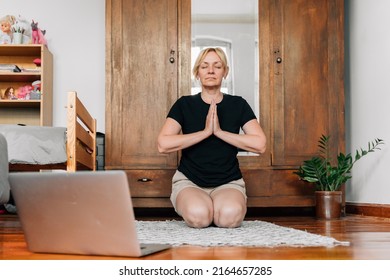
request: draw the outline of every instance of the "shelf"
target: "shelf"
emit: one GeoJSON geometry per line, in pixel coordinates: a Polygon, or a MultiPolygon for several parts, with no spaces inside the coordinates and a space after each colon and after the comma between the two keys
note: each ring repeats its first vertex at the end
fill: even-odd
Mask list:
{"type": "Polygon", "coordinates": [[[0,56],[6,56],[4,55],[11,56],[33,56],[40,57],[43,45],[35,44],[22,44],[20,45],[11,44],[7,45],[0,45],[0,56]]]}
{"type": "Polygon", "coordinates": [[[30,108],[39,107],[41,103],[41,100],[0,100],[0,108],[6,108],[4,107],[12,108],[10,107],[16,108],[14,107],[25,108],[30,108]]]}
{"type": "Polygon", "coordinates": [[[8,87],[13,87],[15,92],[21,87],[28,85],[32,85],[33,81],[41,80],[41,86],[40,91],[43,93],[40,100],[8,100],[0,99],[0,124],[12,124],[23,123],[49,126],[52,125],[52,115],[53,111],[52,106],[53,100],[52,96],[53,92],[53,60],[52,55],[46,46],[38,44],[25,44],[17,45],[12,44],[8,45],[0,45],[0,64],[3,64],[3,68],[0,72],[0,88],[2,95],[8,87]],[[12,65],[16,65],[23,72],[12,72],[12,65]],[[38,58],[42,61],[39,67],[33,61],[38,58]],[[25,71],[22,69],[28,69],[25,71]]]}
{"type": "Polygon", "coordinates": [[[40,80],[41,75],[39,71],[39,73],[33,72],[22,72],[18,73],[8,72],[0,72],[0,82],[6,82],[10,81],[19,82],[32,82],[36,80],[40,80]]]}

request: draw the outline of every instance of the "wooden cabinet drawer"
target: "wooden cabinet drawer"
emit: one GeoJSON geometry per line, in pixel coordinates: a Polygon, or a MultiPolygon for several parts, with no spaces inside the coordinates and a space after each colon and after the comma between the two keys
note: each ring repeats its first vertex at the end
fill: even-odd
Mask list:
{"type": "Polygon", "coordinates": [[[172,178],[174,174],[175,170],[125,170],[127,175],[131,194],[132,197],[169,197],[171,193],[172,182],[172,178]]]}

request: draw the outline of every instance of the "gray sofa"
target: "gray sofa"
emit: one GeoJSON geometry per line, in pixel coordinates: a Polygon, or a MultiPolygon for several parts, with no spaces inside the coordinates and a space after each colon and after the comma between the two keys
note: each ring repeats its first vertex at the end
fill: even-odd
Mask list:
{"type": "Polygon", "coordinates": [[[8,153],[7,142],[5,138],[1,133],[0,136],[0,205],[6,204],[9,200],[10,196],[10,186],[8,178],[9,168],[8,157],[8,153]]]}

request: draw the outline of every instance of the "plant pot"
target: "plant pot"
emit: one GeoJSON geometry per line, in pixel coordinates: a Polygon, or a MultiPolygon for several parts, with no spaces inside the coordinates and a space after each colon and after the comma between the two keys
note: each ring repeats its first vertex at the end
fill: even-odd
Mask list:
{"type": "Polygon", "coordinates": [[[342,203],[342,191],[317,191],[315,192],[316,204],[316,217],[319,219],[338,219],[341,217],[342,203]]]}

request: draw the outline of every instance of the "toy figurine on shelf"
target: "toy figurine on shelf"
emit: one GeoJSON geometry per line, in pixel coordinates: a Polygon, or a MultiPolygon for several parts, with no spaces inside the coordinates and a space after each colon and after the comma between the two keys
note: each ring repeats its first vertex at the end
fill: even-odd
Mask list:
{"type": "Polygon", "coordinates": [[[32,32],[32,43],[35,44],[42,44],[47,46],[47,41],[45,37],[43,36],[46,34],[46,30],[42,30],[39,28],[38,27],[38,22],[34,22],[34,20],[33,19],[31,24],[32,32]]]}
{"type": "Polygon", "coordinates": [[[26,86],[19,87],[17,91],[17,98],[20,100],[29,100],[30,98],[30,94],[33,89],[34,88],[30,85],[24,85],[26,86]]]}
{"type": "Polygon", "coordinates": [[[0,43],[3,44],[8,44],[12,43],[12,33],[11,28],[12,26],[15,22],[15,17],[10,15],[9,15],[2,17],[0,20],[0,26],[1,30],[0,35],[0,43]]]}
{"type": "Polygon", "coordinates": [[[5,99],[14,100],[18,98],[15,96],[15,91],[13,87],[9,87],[5,90],[4,94],[1,95],[2,99],[5,99]]]}
{"type": "Polygon", "coordinates": [[[39,58],[37,58],[33,60],[33,63],[38,67],[42,66],[41,65],[41,59],[39,58]]]}
{"type": "Polygon", "coordinates": [[[37,100],[41,99],[41,81],[39,80],[37,80],[32,83],[33,90],[30,93],[30,99],[33,100],[37,100]]]}

